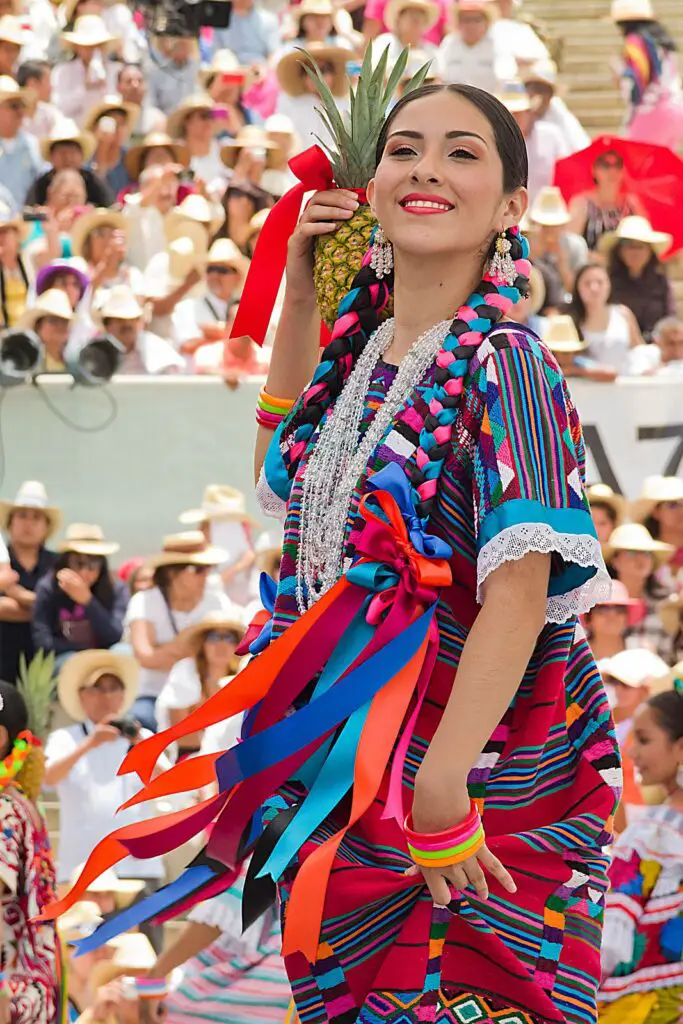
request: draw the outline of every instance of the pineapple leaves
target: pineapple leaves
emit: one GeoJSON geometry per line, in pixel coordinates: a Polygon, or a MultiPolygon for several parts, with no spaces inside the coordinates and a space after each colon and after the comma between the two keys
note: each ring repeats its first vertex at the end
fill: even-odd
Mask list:
{"type": "Polygon", "coordinates": [[[407,83],[404,89],[404,95],[422,86],[430,70],[432,62],[430,61],[422,66],[407,83]]]}
{"type": "Polygon", "coordinates": [[[24,654],[20,656],[19,675],[16,683],[17,689],[23,698],[27,708],[29,730],[43,742],[49,731],[52,714],[51,704],[54,694],[54,677],[55,655],[53,651],[46,655],[40,649],[29,664],[24,654]]]}

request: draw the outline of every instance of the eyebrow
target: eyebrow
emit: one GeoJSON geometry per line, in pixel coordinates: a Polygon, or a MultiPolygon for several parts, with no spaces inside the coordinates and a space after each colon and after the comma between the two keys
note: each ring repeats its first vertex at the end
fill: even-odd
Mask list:
{"type": "MultiPolygon", "coordinates": [[[[478,139],[487,146],[486,140],[482,136],[477,133],[459,130],[456,130],[445,133],[445,139],[474,138],[478,139]]],[[[390,139],[396,136],[400,136],[420,140],[424,140],[424,135],[420,132],[409,130],[397,130],[389,136],[390,139]]]]}

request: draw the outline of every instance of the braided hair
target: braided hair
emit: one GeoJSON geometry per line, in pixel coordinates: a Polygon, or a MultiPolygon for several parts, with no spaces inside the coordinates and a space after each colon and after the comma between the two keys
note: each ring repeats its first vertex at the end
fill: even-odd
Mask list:
{"type": "MultiPolygon", "coordinates": [[[[457,314],[437,358],[435,382],[427,397],[429,412],[421,431],[414,465],[407,465],[418,515],[426,522],[433,509],[440,472],[447,453],[470,358],[487,333],[528,290],[528,244],[514,227],[506,233],[511,245],[510,254],[516,265],[517,275],[512,286],[499,282],[486,273],[481,283],[457,314]]],[[[294,476],[300,458],[308,441],[327,410],[336,399],[353,369],[368,339],[377,328],[393,287],[393,273],[379,280],[370,264],[371,252],[367,251],[350,291],[341,302],[331,341],[327,346],[311,383],[304,393],[288,426],[287,464],[290,477],[294,476]]],[[[433,84],[412,91],[400,99],[386,119],[378,139],[376,161],[380,163],[392,123],[403,108],[418,99],[440,92],[449,92],[461,97],[476,107],[490,123],[503,167],[503,188],[507,194],[528,183],[528,163],[526,145],[522,134],[512,115],[494,96],[476,87],[460,84],[444,86],[433,84]]],[[[493,238],[486,262],[496,249],[493,238]]]]}

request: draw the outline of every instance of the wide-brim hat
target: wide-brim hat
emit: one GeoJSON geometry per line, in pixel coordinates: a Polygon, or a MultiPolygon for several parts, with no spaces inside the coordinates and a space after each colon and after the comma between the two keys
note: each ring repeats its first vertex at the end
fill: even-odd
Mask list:
{"type": "Polygon", "coordinates": [[[498,18],[498,9],[496,4],[490,0],[460,0],[452,6],[452,16],[457,20],[459,13],[482,13],[491,23],[498,18]]]}
{"type": "Polygon", "coordinates": [[[90,687],[105,674],[111,674],[120,679],[124,687],[124,698],[121,715],[130,709],[136,699],[139,679],[139,666],[134,657],[103,649],[81,651],[74,654],[64,663],[59,675],[57,687],[59,701],[62,708],[74,722],[84,722],[86,715],[78,694],[81,689],[90,687]]]}
{"type": "Polygon", "coordinates": [[[108,557],[119,551],[120,547],[118,543],[105,541],[102,528],[96,524],[74,523],[67,528],[64,539],[60,542],[59,549],[61,553],[74,553],[96,557],[108,557]]]}
{"type": "Polygon", "coordinates": [[[244,256],[239,248],[232,239],[222,238],[214,241],[207,253],[204,261],[207,267],[212,266],[227,266],[235,268],[243,278],[249,270],[249,262],[244,256]]]}
{"type": "Polygon", "coordinates": [[[187,221],[181,235],[168,243],[169,267],[169,276],[174,281],[183,281],[192,270],[204,270],[208,245],[207,231],[202,225],[187,221]]]}
{"type": "Polygon", "coordinates": [[[7,75],[0,75],[0,104],[5,102],[18,100],[22,102],[29,114],[34,110],[37,100],[34,94],[29,90],[21,88],[14,79],[7,75]]]}
{"type": "Polygon", "coordinates": [[[530,217],[531,221],[542,226],[564,226],[570,222],[571,216],[560,189],[554,186],[544,186],[536,197],[530,209],[530,217]]]}
{"type": "Polygon", "coordinates": [[[681,614],[683,611],[683,593],[672,594],[658,604],[657,610],[665,630],[672,636],[677,636],[681,627],[681,614]]]}
{"type": "Polygon", "coordinates": [[[196,111],[205,110],[213,111],[216,106],[214,101],[207,93],[198,93],[189,96],[184,99],[168,117],[166,127],[168,134],[174,138],[181,138],[185,122],[188,116],[196,111]]]}
{"type": "Polygon", "coordinates": [[[84,129],[89,132],[93,132],[100,118],[109,113],[120,112],[125,115],[128,127],[130,128],[134,122],[139,112],[139,107],[135,104],[123,100],[122,96],[116,95],[107,95],[98,103],[89,109],[84,122],[84,129]]]}
{"type": "MultiPolygon", "coordinates": [[[[113,869],[108,869],[87,885],[86,894],[111,894],[115,896],[117,907],[122,909],[128,906],[140,893],[145,885],[144,879],[126,878],[120,878],[113,869]]],[[[73,872],[70,881],[72,887],[81,875],[86,864],[81,864],[73,872]]]]}
{"type": "Polygon", "coordinates": [[[525,85],[529,84],[538,83],[546,85],[552,88],[555,93],[561,91],[558,81],[558,68],[556,62],[548,58],[543,58],[534,62],[520,71],[520,75],[521,79],[525,85]]]}
{"type": "Polygon", "coordinates": [[[124,164],[127,172],[132,181],[137,181],[140,176],[144,157],[146,153],[155,148],[166,148],[172,152],[174,161],[184,167],[189,167],[190,157],[189,151],[185,145],[164,132],[155,132],[146,135],[141,143],[128,149],[124,158],[124,164]]]}
{"type": "Polygon", "coordinates": [[[97,318],[101,321],[108,319],[137,320],[143,316],[144,311],[138,302],[134,293],[127,285],[118,285],[111,289],[102,305],[97,309],[97,318]]]}
{"type": "Polygon", "coordinates": [[[247,148],[260,148],[266,150],[266,166],[272,166],[275,151],[280,151],[280,147],[268,138],[266,131],[261,127],[254,125],[246,125],[239,130],[237,136],[223,144],[220,151],[221,160],[226,166],[234,168],[241,150],[247,148]]]}
{"type": "Polygon", "coordinates": [[[543,341],[552,352],[564,354],[571,354],[581,352],[587,347],[587,343],[580,338],[574,320],[568,315],[562,314],[547,318],[543,332],[543,341]]]}
{"type": "Polygon", "coordinates": [[[164,227],[167,243],[187,234],[187,226],[193,222],[204,226],[212,237],[221,227],[225,217],[224,210],[208,202],[204,196],[192,192],[184,198],[182,202],[168,213],[164,222],[164,227]]]}
{"type": "Polygon", "coordinates": [[[623,218],[616,230],[602,235],[598,243],[598,249],[602,252],[610,252],[622,241],[626,240],[640,242],[651,246],[657,254],[661,254],[671,247],[672,235],[654,230],[649,222],[645,217],[634,215],[623,218]]]}
{"type": "Polygon", "coordinates": [[[507,108],[510,113],[519,113],[530,111],[533,107],[532,100],[528,93],[524,84],[521,80],[503,82],[496,94],[499,101],[507,108]]]}
{"type": "Polygon", "coordinates": [[[251,75],[251,69],[247,66],[242,65],[234,52],[228,49],[221,49],[214,53],[211,64],[201,70],[199,76],[202,86],[205,90],[213,78],[218,75],[233,75],[245,80],[251,75]]]}
{"type": "Polygon", "coordinates": [[[84,15],[76,19],[73,30],[69,31],[63,31],[60,36],[61,41],[68,46],[97,47],[111,46],[116,42],[116,38],[109,32],[103,19],[97,15],[84,15]]]}
{"type": "Polygon", "coordinates": [[[655,653],[645,648],[634,648],[621,651],[612,657],[601,659],[598,665],[600,671],[603,676],[610,676],[629,688],[636,688],[645,684],[650,680],[658,680],[665,679],[669,674],[669,666],[655,653]]]}
{"type": "Polygon", "coordinates": [[[122,213],[106,208],[96,208],[95,210],[82,214],[74,223],[71,233],[71,245],[74,256],[82,257],[83,253],[83,248],[90,233],[97,228],[109,226],[116,230],[121,230],[128,234],[128,222],[122,213]]]}
{"type": "Polygon", "coordinates": [[[616,526],[620,526],[624,519],[628,508],[628,504],[625,498],[621,495],[616,493],[609,485],[599,482],[589,486],[586,490],[586,495],[590,505],[604,505],[609,507],[614,512],[616,519],[616,526]]]}
{"type": "Polygon", "coordinates": [[[102,913],[97,903],[87,900],[79,900],[56,920],[57,932],[61,940],[66,944],[71,944],[90,936],[103,921],[102,913]]]}
{"type": "Polygon", "coordinates": [[[652,513],[660,503],[670,501],[683,501],[683,480],[678,477],[667,477],[654,475],[648,477],[644,480],[642,493],[631,505],[631,518],[638,522],[643,522],[650,517],[652,513]]]}
{"type": "Polygon", "coordinates": [[[40,295],[51,287],[50,283],[52,278],[63,273],[73,274],[79,282],[81,290],[81,298],[85,293],[90,283],[90,277],[81,266],[87,266],[84,262],[77,258],[72,259],[67,258],[56,260],[40,268],[36,275],[36,294],[40,295]]]}
{"type": "Polygon", "coordinates": [[[214,630],[234,630],[241,640],[246,630],[245,624],[236,617],[220,613],[214,613],[207,616],[200,622],[183,631],[183,638],[193,654],[196,655],[199,651],[207,634],[214,630]]]}
{"type": "Polygon", "coordinates": [[[645,526],[639,523],[624,523],[613,530],[605,547],[604,552],[605,560],[610,561],[618,551],[630,551],[651,554],[658,566],[664,564],[670,560],[675,551],[674,546],[655,540],[645,526]]]}
{"type": "Polygon", "coordinates": [[[346,64],[349,57],[349,51],[343,48],[320,43],[311,42],[304,48],[297,48],[285,54],[277,64],[276,75],[281,88],[288,96],[295,97],[304,95],[306,91],[302,74],[302,67],[307,64],[310,66],[312,61],[317,63],[328,62],[334,67],[334,75],[330,90],[335,97],[344,97],[348,91],[348,79],[346,71],[346,64]]]}
{"type": "Polygon", "coordinates": [[[40,147],[43,160],[49,163],[52,148],[59,143],[73,143],[79,146],[83,155],[83,162],[86,163],[92,158],[97,146],[96,140],[89,131],[80,131],[74,122],[63,120],[55,124],[49,136],[40,139],[40,147]]]}
{"type": "Polygon", "coordinates": [[[229,553],[225,550],[209,544],[201,531],[189,531],[166,536],[163,541],[163,550],[149,559],[147,564],[154,569],[166,566],[191,565],[206,566],[210,567],[219,565],[229,560],[229,553]]]}
{"type": "Polygon", "coordinates": [[[418,10],[424,13],[426,18],[425,32],[429,30],[438,22],[440,15],[440,6],[431,0],[390,0],[384,10],[384,21],[391,32],[395,34],[398,20],[401,12],[408,9],[418,10]]]}
{"type": "Polygon", "coordinates": [[[615,22],[628,21],[651,21],[655,20],[655,14],[652,5],[651,0],[613,0],[611,7],[610,16],[611,20],[615,22]]]}
{"type": "Polygon", "coordinates": [[[222,521],[242,522],[259,529],[260,524],[247,512],[244,493],[229,485],[217,484],[210,484],[205,488],[201,507],[188,510],[179,515],[179,521],[185,525],[199,525],[205,522],[222,521]]]}
{"type": "Polygon", "coordinates": [[[17,17],[11,14],[5,14],[0,19],[0,41],[7,42],[16,46],[21,47],[25,46],[30,38],[29,33],[25,30],[21,20],[17,17]]]}
{"type": "Polygon", "coordinates": [[[51,316],[71,322],[76,318],[68,297],[62,289],[51,288],[36,297],[33,305],[26,308],[16,324],[19,330],[33,330],[38,320],[46,316],[51,316]]]}
{"type": "Polygon", "coordinates": [[[0,230],[14,227],[22,241],[25,241],[29,234],[31,229],[29,224],[23,220],[23,217],[17,212],[13,212],[9,205],[0,200],[0,230]]]}
{"type": "Polygon", "coordinates": [[[44,484],[39,481],[24,481],[20,486],[16,496],[13,501],[9,500],[0,500],[0,530],[6,531],[12,513],[18,509],[32,509],[42,512],[47,518],[49,525],[48,537],[57,532],[61,526],[62,518],[62,511],[55,506],[50,505],[44,484]]]}

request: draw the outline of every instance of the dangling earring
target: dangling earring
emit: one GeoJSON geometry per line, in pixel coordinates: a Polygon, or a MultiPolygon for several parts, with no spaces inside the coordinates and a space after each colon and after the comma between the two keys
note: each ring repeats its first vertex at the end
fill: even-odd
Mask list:
{"type": "Polygon", "coordinates": [[[393,248],[391,243],[388,239],[380,225],[378,224],[373,233],[371,245],[371,252],[370,265],[379,280],[390,274],[394,267],[393,248]]]}
{"type": "Polygon", "coordinates": [[[510,254],[512,245],[505,232],[501,232],[496,239],[494,256],[489,260],[488,271],[489,276],[500,284],[512,287],[517,277],[517,271],[515,263],[510,254]]]}

